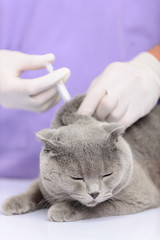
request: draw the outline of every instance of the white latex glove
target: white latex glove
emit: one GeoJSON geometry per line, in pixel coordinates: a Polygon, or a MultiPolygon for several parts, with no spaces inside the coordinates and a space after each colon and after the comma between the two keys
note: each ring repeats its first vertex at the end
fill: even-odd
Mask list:
{"type": "Polygon", "coordinates": [[[32,70],[44,68],[48,62],[53,62],[55,58],[53,54],[39,55],[30,55],[19,52],[6,50],[0,50],[0,105],[6,108],[13,108],[27,110],[37,112],[41,112],[45,111],[55,105],[60,98],[58,93],[55,87],[59,80],[66,82],[70,74],[69,69],[65,68],[61,68],[55,71],[44,76],[32,79],[24,79],[20,78],[21,73],[25,70],[32,70]]]}
{"type": "Polygon", "coordinates": [[[100,76],[97,77],[92,83],[87,92],[87,94],[78,111],[79,114],[86,114],[90,115],[95,114],[99,120],[110,122],[118,122],[126,127],[129,126],[142,117],[150,112],[156,104],[160,96],[160,63],[154,56],[147,52],[143,52],[136,57],[131,61],[122,63],[123,62],[115,62],[109,65],[100,76]]]}

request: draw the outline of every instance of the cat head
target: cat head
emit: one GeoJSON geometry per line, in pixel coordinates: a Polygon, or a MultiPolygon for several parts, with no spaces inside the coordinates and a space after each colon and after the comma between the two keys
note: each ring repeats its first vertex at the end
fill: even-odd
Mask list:
{"type": "Polygon", "coordinates": [[[92,118],[85,118],[69,125],[60,127],[57,129],[44,129],[37,133],[37,137],[43,142],[43,147],[40,156],[40,176],[44,187],[47,192],[57,198],[62,199],[76,200],[89,207],[92,207],[114,196],[124,188],[130,179],[132,172],[132,155],[129,146],[121,135],[122,135],[125,128],[114,123],[110,124],[98,121],[92,118]]]}

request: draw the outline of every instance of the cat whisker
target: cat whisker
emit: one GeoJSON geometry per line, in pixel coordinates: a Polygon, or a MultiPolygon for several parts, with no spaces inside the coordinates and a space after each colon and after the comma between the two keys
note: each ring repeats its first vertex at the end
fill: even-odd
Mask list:
{"type": "Polygon", "coordinates": [[[121,201],[119,200],[112,199],[108,199],[107,202],[112,203],[110,204],[116,205],[121,208],[122,206],[123,208],[123,205],[121,201]]]}
{"type": "Polygon", "coordinates": [[[70,194],[71,196],[76,197],[79,199],[84,199],[86,198],[77,194],[70,194]]]}
{"type": "Polygon", "coordinates": [[[116,200],[120,200],[118,201],[123,200],[124,202],[124,198],[118,196],[118,197],[115,196],[111,199],[116,200]]]}
{"type": "Polygon", "coordinates": [[[112,195],[110,194],[106,194],[108,195],[105,195],[101,198],[104,199],[108,198],[108,199],[112,197],[112,195]]]}

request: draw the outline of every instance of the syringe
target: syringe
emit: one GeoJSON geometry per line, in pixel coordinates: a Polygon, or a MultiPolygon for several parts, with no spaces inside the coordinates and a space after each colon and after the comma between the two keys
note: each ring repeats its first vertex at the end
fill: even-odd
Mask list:
{"type": "MultiPolygon", "coordinates": [[[[71,100],[71,97],[67,89],[62,81],[59,81],[56,86],[57,89],[61,97],[64,101],[65,102],[67,102],[71,100]]],[[[48,63],[46,66],[46,68],[49,73],[54,71],[54,69],[51,63],[48,63]]]]}

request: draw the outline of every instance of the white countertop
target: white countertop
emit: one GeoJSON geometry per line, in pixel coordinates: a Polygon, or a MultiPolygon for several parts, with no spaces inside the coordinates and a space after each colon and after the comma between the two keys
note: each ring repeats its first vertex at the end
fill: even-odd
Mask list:
{"type": "MultiPolygon", "coordinates": [[[[68,240],[101,240],[105,239],[114,240],[160,240],[160,208],[150,210],[140,213],[132,215],[109,217],[97,219],[79,221],[77,222],[64,223],[50,222],[47,218],[47,210],[41,210],[23,215],[5,216],[0,213],[0,240],[68,240]]],[[[0,205],[6,198],[16,194],[24,191],[31,181],[26,180],[0,179],[0,205]]]]}

